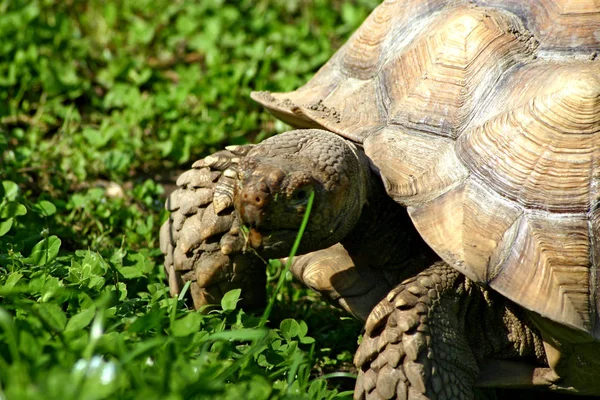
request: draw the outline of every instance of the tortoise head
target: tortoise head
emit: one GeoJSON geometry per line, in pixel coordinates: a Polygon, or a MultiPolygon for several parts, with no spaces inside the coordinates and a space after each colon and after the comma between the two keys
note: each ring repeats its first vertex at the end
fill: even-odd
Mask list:
{"type": "Polygon", "coordinates": [[[314,201],[310,217],[298,252],[303,253],[328,247],[338,242],[350,232],[358,220],[366,199],[368,161],[355,145],[330,132],[318,130],[295,130],[271,138],[260,143],[240,162],[234,197],[235,208],[244,224],[249,230],[248,243],[266,257],[282,257],[288,254],[292,246],[306,210],[310,195],[314,192],[314,201]]]}

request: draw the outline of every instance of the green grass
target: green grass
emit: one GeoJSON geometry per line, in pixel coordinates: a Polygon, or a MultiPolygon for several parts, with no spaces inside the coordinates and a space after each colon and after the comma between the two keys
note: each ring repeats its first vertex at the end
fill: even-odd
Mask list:
{"type": "Polygon", "coordinates": [[[207,315],[188,309],[182,301],[168,296],[158,243],[158,229],[165,218],[163,184],[171,184],[178,170],[224,145],[256,141],[288,129],[249,100],[250,90],[290,90],[302,84],[326,61],[377,4],[377,0],[242,0],[238,1],[124,0],[107,2],[98,0],[0,0],[0,87],[0,399],[52,399],[315,398],[345,397],[355,381],[348,374],[361,325],[323,303],[272,264],[267,271],[273,309],[264,327],[259,314],[237,308],[238,292],[232,292],[207,315]],[[285,283],[276,291],[276,280],[285,283]]]}

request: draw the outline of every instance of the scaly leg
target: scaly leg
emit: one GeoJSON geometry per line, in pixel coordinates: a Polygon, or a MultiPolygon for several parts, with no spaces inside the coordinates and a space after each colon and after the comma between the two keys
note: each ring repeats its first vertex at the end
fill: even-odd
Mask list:
{"type": "Polygon", "coordinates": [[[366,331],[355,357],[355,363],[360,370],[356,386],[355,399],[425,399],[429,398],[444,399],[473,399],[472,389],[479,370],[464,331],[463,301],[468,300],[468,283],[463,276],[443,262],[439,262],[394,288],[374,309],[366,322],[366,331]]]}
{"type": "MultiPolygon", "coordinates": [[[[475,284],[444,262],[437,262],[415,276],[404,281],[390,292],[372,311],[366,323],[366,331],[355,357],[355,363],[360,370],[355,393],[356,399],[389,399],[393,397],[401,399],[472,399],[475,395],[473,389],[481,378],[490,381],[489,376],[480,376],[480,369],[487,370],[489,365],[499,365],[500,360],[511,360],[519,365],[522,370],[530,371],[547,365],[540,334],[523,310],[497,293],[475,284]]],[[[533,387],[536,382],[527,382],[520,374],[502,378],[502,384],[509,386],[533,387]]]]}
{"type": "Polygon", "coordinates": [[[226,151],[220,151],[195,163],[191,169],[183,173],[177,180],[177,188],[169,197],[164,207],[172,213],[161,229],[160,236],[161,249],[165,257],[165,267],[169,280],[171,295],[178,295],[186,282],[191,281],[190,290],[195,308],[210,304],[218,304],[223,295],[230,289],[242,288],[242,304],[251,307],[264,305],[266,276],[264,262],[252,252],[242,252],[245,242],[232,204],[233,188],[232,169],[239,158],[249,151],[252,145],[231,147],[226,151]]]}

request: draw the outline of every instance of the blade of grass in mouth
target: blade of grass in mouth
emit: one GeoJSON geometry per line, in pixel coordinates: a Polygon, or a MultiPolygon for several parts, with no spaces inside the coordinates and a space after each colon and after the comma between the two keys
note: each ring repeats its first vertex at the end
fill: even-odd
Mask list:
{"type": "Polygon", "coordinates": [[[308,222],[314,199],[314,192],[311,192],[307,204],[306,210],[295,240],[283,270],[280,275],[274,292],[269,301],[259,324],[260,327],[264,326],[269,317],[275,301],[277,294],[283,285],[286,275],[289,270],[299,246],[306,227],[308,222]]]}

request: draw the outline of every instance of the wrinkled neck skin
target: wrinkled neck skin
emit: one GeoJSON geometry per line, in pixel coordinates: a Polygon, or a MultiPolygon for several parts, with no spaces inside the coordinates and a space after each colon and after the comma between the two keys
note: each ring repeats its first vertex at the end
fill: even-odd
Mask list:
{"type": "Polygon", "coordinates": [[[273,258],[285,257],[289,254],[306,209],[310,192],[315,194],[309,221],[301,241],[298,255],[326,248],[341,241],[353,231],[360,219],[363,208],[370,200],[371,179],[377,178],[371,171],[369,160],[358,146],[330,132],[311,129],[304,129],[287,132],[268,139],[256,146],[240,161],[234,196],[234,205],[241,220],[249,231],[248,244],[264,257],[273,258]]]}
{"type": "Polygon", "coordinates": [[[367,201],[364,205],[359,219],[352,230],[340,241],[357,265],[393,270],[397,270],[397,274],[392,274],[398,281],[413,275],[439,259],[439,258],[423,240],[411,221],[406,208],[395,202],[387,193],[377,168],[363,155],[369,164],[367,183],[367,201]]]}

